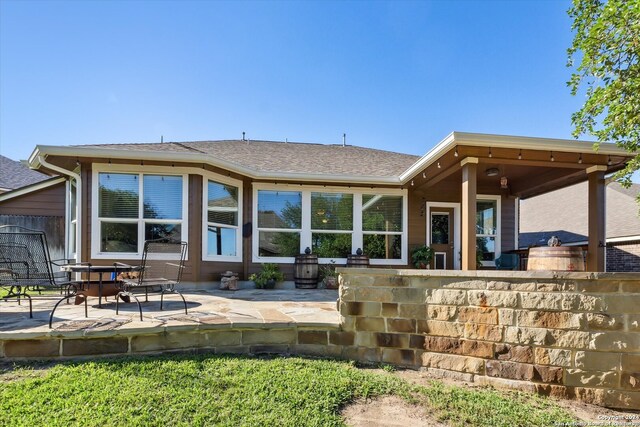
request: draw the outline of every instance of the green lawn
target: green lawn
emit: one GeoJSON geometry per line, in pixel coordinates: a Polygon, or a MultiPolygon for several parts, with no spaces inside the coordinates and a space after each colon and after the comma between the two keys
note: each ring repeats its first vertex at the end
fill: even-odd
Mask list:
{"type": "Polygon", "coordinates": [[[254,358],[235,356],[201,355],[172,355],[60,363],[49,366],[16,366],[0,371],[0,426],[206,426],[210,425],[247,426],[324,426],[343,425],[339,412],[340,407],[359,397],[371,397],[384,394],[397,395],[413,403],[424,405],[426,411],[456,425],[487,426],[550,425],[555,422],[572,421],[571,417],[551,401],[526,394],[497,392],[489,389],[476,390],[445,386],[437,382],[428,387],[411,385],[390,373],[375,373],[349,362],[298,358],[254,358]]]}

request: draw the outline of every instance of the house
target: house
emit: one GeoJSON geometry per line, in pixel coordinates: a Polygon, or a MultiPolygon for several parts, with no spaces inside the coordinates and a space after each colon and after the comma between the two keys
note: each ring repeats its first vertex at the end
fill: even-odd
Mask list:
{"type": "MultiPolygon", "coordinates": [[[[533,246],[546,245],[551,236],[556,236],[561,240],[563,245],[574,246],[586,246],[588,233],[587,222],[588,186],[585,182],[551,192],[522,201],[520,205],[520,226],[519,249],[526,249],[533,246]],[[553,215],[546,214],[554,211],[553,215]]],[[[630,188],[624,188],[619,183],[611,181],[606,183],[606,271],[633,271],[640,272],[640,208],[636,200],[640,190],[640,184],[632,184],[630,188]]]]}
{"type": "Polygon", "coordinates": [[[604,250],[599,249],[599,242],[604,240],[604,176],[623,167],[631,155],[612,144],[601,144],[597,154],[591,142],[453,132],[422,157],[353,146],[243,140],[63,146],[38,145],[28,160],[31,167],[68,178],[67,204],[75,214],[68,217],[69,255],[97,264],[139,259],[144,240],[164,236],[176,237],[189,242],[187,281],[216,281],[222,271],[237,271],[244,279],[264,262],[279,263],[290,278],[295,256],[309,248],[319,255],[321,264],[332,260],[344,265],[347,255],[361,248],[375,266],[409,267],[411,248],[427,244],[436,249],[434,268],[475,270],[477,250],[484,266],[491,267],[499,253],[517,249],[519,200],[588,180],[590,194],[588,212],[590,257],[588,268],[594,271],[604,271],[604,250]]]}
{"type": "Polygon", "coordinates": [[[24,163],[12,160],[4,156],[0,156],[0,225],[16,225],[32,229],[43,230],[47,233],[49,248],[54,259],[60,259],[65,256],[66,240],[65,222],[69,215],[65,201],[67,193],[67,181],[64,176],[51,176],[31,169],[24,163]]]}

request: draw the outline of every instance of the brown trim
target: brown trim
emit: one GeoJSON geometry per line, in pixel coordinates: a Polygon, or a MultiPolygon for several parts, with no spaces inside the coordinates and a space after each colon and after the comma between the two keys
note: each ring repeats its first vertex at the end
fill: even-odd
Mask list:
{"type": "Polygon", "coordinates": [[[605,243],[606,237],[605,229],[606,225],[605,220],[605,172],[601,170],[596,170],[588,175],[588,184],[589,189],[588,194],[588,244],[587,271],[605,272],[605,243]]]}

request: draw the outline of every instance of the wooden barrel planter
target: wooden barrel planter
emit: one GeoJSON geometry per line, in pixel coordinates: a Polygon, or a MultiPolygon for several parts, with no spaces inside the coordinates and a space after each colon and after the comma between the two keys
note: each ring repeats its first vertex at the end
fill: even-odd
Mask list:
{"type": "Polygon", "coordinates": [[[365,255],[364,255],[351,254],[347,256],[347,262],[346,266],[349,267],[357,267],[364,268],[369,267],[369,258],[365,255]]]}
{"type": "Polygon", "coordinates": [[[578,247],[557,246],[553,247],[540,247],[530,248],[528,256],[527,270],[568,271],[585,271],[585,265],[582,248],[578,247]]]}
{"type": "Polygon", "coordinates": [[[294,272],[294,280],[296,288],[301,288],[306,289],[317,288],[318,282],[318,257],[314,254],[302,254],[295,257],[294,272]]]}

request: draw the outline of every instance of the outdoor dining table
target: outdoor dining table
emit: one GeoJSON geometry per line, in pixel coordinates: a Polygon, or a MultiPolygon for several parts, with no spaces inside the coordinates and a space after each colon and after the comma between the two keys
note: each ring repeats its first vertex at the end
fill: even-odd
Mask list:
{"type": "Polygon", "coordinates": [[[91,281],[91,274],[93,273],[98,274],[98,308],[102,308],[101,302],[103,296],[109,296],[116,295],[119,290],[115,285],[109,293],[104,293],[103,274],[108,273],[112,273],[114,283],[117,279],[116,275],[125,272],[140,271],[140,266],[118,265],[95,265],[88,263],[84,264],[70,264],[61,266],[61,269],[73,273],[79,273],[86,276],[86,281],[83,282],[82,290],[76,293],[76,295],[83,295],[85,299],[90,295],[88,292],[93,284],[91,281]]]}

